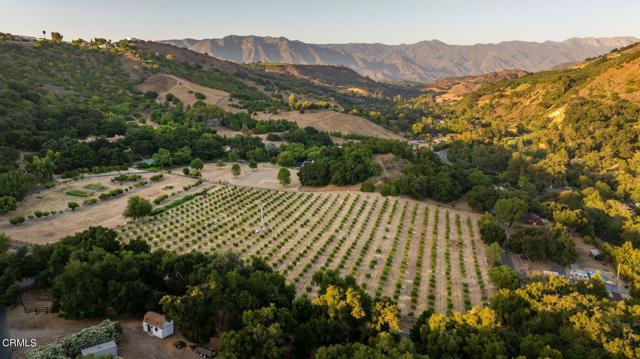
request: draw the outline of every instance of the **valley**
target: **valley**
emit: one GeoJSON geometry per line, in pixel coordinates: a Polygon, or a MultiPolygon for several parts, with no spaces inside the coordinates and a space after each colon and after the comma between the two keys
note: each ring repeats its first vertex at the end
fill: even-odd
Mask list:
{"type": "Polygon", "coordinates": [[[640,77],[640,47],[632,37],[581,39],[539,43],[517,41],[454,46],[434,40],[405,45],[362,44],[313,45],[276,37],[234,36],[211,40],[67,39],[55,31],[39,39],[0,33],[0,305],[6,307],[9,335],[31,335],[41,341],[36,348],[12,351],[29,359],[78,357],[86,347],[113,341],[127,357],[195,358],[198,352],[215,352],[226,358],[605,358],[639,357],[640,231],[640,77]]]}

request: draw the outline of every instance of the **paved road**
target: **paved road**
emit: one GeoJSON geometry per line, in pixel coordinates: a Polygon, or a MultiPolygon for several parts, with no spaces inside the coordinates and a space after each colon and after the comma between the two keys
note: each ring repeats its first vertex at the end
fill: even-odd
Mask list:
{"type": "Polygon", "coordinates": [[[0,359],[11,359],[11,354],[10,349],[1,345],[1,340],[9,337],[7,322],[6,313],[6,309],[2,306],[0,306],[0,359]]]}
{"type": "Polygon", "coordinates": [[[451,166],[455,165],[448,159],[448,153],[449,149],[447,148],[444,149],[436,152],[435,152],[438,156],[442,162],[450,166],[451,166]]]}

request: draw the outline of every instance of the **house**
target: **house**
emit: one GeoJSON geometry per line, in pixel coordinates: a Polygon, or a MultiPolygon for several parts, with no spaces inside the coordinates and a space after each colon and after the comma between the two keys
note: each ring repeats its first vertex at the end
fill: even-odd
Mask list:
{"type": "Polygon", "coordinates": [[[125,136],[123,135],[113,135],[115,136],[107,137],[106,139],[108,142],[113,143],[125,138],[125,136]]]}
{"type": "Polygon", "coordinates": [[[595,259],[601,256],[602,252],[600,250],[596,249],[590,249],[589,252],[589,256],[595,259]]]}
{"type": "Polygon", "coordinates": [[[590,278],[589,273],[585,270],[575,265],[571,265],[569,270],[568,272],[570,281],[571,280],[589,280],[590,278]]]}
{"type": "Polygon", "coordinates": [[[117,346],[115,341],[110,341],[92,347],[86,348],[81,350],[81,354],[82,358],[92,357],[90,358],[117,357],[118,355],[117,350],[117,346]]]}
{"type": "Polygon", "coordinates": [[[544,222],[541,217],[533,213],[528,213],[522,221],[523,223],[527,225],[540,226],[544,224],[544,222]]]}
{"type": "Polygon", "coordinates": [[[166,320],[165,316],[161,314],[152,311],[148,311],[144,316],[143,321],[143,331],[150,335],[152,335],[163,339],[173,334],[174,332],[174,325],[172,321],[166,320]]]}

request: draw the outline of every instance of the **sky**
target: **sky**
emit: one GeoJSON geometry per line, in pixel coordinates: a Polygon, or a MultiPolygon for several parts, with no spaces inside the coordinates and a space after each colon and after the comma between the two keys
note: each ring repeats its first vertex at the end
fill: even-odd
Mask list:
{"type": "Polygon", "coordinates": [[[634,0],[355,0],[330,0],[314,1],[290,0],[104,0],[0,0],[0,32],[41,37],[42,30],[61,32],[66,39],[102,37],[114,40],[132,37],[149,40],[192,38],[216,38],[232,35],[280,36],[311,43],[375,42],[389,44],[413,43],[424,40],[436,39],[452,44],[492,43],[513,40],[533,41],[560,40],[575,37],[640,36],[640,1],[634,0]]]}

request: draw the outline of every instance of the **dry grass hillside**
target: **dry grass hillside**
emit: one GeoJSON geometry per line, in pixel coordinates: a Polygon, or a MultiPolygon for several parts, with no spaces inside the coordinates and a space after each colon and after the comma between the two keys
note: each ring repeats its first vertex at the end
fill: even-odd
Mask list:
{"type": "Polygon", "coordinates": [[[170,93],[177,97],[184,105],[191,105],[199,100],[195,96],[196,93],[200,93],[206,96],[202,101],[208,104],[218,106],[227,111],[232,112],[241,112],[244,110],[232,106],[233,102],[228,92],[223,91],[195,84],[191,82],[172,75],[164,74],[156,74],[147,78],[144,82],[137,86],[138,90],[142,92],[153,91],[158,93],[158,101],[165,101],[166,95],[170,93]]]}
{"type": "Polygon", "coordinates": [[[460,100],[464,95],[478,90],[483,84],[518,78],[529,74],[525,70],[512,69],[478,75],[458,77],[447,77],[426,83],[426,88],[433,91],[437,94],[436,98],[438,102],[460,100]]]}
{"type": "Polygon", "coordinates": [[[309,111],[302,113],[296,111],[284,112],[277,115],[266,114],[262,113],[257,115],[256,120],[279,119],[284,119],[294,121],[301,127],[306,127],[311,126],[321,131],[334,132],[340,132],[346,134],[354,134],[378,137],[392,139],[403,139],[399,135],[376,124],[364,118],[328,110],[320,110],[316,111],[309,111]]]}
{"type": "Polygon", "coordinates": [[[570,102],[583,101],[611,105],[621,100],[640,105],[640,43],[576,65],[568,69],[541,72],[514,79],[484,85],[475,92],[467,95],[457,105],[459,109],[463,108],[472,109],[477,113],[489,114],[507,120],[521,120],[544,117],[556,117],[557,111],[570,102]]]}

